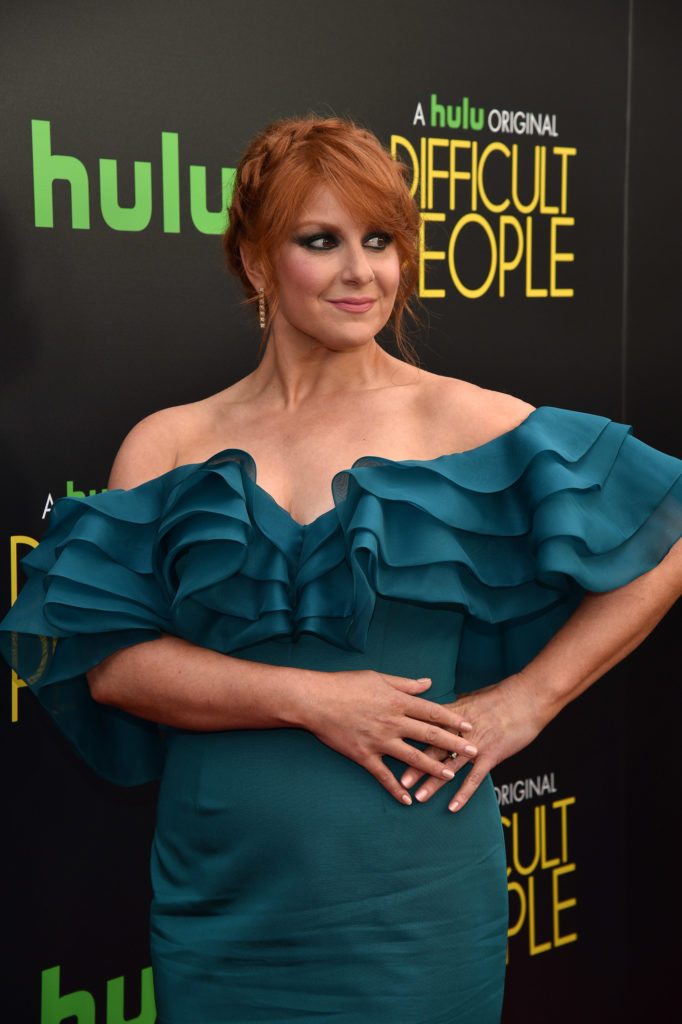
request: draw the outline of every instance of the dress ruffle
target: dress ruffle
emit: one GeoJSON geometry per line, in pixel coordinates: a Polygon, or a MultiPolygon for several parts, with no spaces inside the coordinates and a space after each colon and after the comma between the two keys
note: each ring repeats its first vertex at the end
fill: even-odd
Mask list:
{"type": "Polygon", "coordinates": [[[204,462],[175,469],[134,489],[56,501],[44,540],[21,561],[28,580],[0,627],[1,653],[40,698],[84,756],[105,776],[127,785],[160,775],[163,759],[162,728],[91,700],[84,672],[116,650],[169,633],[227,654],[270,640],[294,641],[307,632],[348,651],[364,651],[377,597],[461,609],[469,629],[462,653],[472,678],[484,682],[551,636],[586,591],[602,592],[620,587],[657,565],[682,533],[682,461],[636,439],[630,426],[596,415],[542,405],[516,428],[475,449],[430,460],[395,461],[366,455],[332,479],[333,507],[309,524],[301,526],[257,484],[255,460],[241,449],[227,449],[204,462]],[[491,653],[506,636],[507,662],[491,653]]]}
{"type": "Polygon", "coordinates": [[[360,609],[371,608],[374,595],[461,607],[463,612],[482,622],[496,625],[547,610],[577,591],[603,592],[622,586],[657,565],[682,533],[682,462],[645,444],[631,434],[631,427],[600,416],[542,406],[521,427],[480,448],[423,463],[395,463],[378,459],[361,462],[369,471],[343,473],[335,482],[335,495],[357,596],[352,635],[360,647],[367,628],[360,609]]]}

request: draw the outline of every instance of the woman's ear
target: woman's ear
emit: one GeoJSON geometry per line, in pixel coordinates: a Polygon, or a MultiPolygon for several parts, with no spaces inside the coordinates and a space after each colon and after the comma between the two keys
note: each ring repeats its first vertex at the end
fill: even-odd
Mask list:
{"type": "Polygon", "coordinates": [[[255,258],[252,248],[247,242],[240,245],[240,254],[243,267],[248,278],[256,291],[265,284],[265,278],[262,272],[260,261],[255,258]]]}

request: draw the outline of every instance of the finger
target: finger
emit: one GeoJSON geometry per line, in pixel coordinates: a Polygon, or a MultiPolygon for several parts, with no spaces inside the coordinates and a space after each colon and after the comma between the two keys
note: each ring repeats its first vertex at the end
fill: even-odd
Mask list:
{"type": "Polygon", "coordinates": [[[386,752],[397,759],[403,761],[420,776],[426,774],[440,778],[451,780],[455,776],[454,765],[450,768],[450,761],[443,762],[439,757],[430,756],[423,751],[400,739],[396,739],[386,752]]]}
{"type": "Polygon", "coordinates": [[[473,727],[472,723],[463,715],[449,707],[441,705],[422,697],[405,694],[405,703],[402,709],[404,714],[417,720],[438,726],[445,729],[454,729],[454,731],[470,731],[473,727]]]}
{"type": "Polygon", "coordinates": [[[456,812],[462,809],[474,793],[490,770],[494,765],[487,766],[482,763],[473,763],[471,770],[455,795],[448,805],[450,811],[456,812]]]}
{"type": "MultiPolygon", "coordinates": [[[[454,768],[455,759],[446,758],[448,751],[444,749],[435,747],[428,747],[422,752],[427,756],[435,758],[440,762],[444,763],[445,767],[454,768]],[[452,764],[447,763],[452,759],[452,764]]],[[[403,774],[400,779],[402,785],[409,788],[422,779],[426,773],[422,772],[415,768],[408,768],[403,774]]]]}
{"type": "MultiPolygon", "coordinates": [[[[450,780],[435,778],[432,776],[428,776],[415,792],[414,797],[419,803],[424,803],[450,780]]],[[[467,765],[471,763],[471,759],[459,756],[454,760],[447,760],[445,763],[454,767],[455,774],[467,765]]]]}
{"type": "Polygon", "coordinates": [[[395,799],[404,804],[412,804],[412,797],[401,785],[379,755],[374,755],[365,760],[362,764],[381,784],[395,799]]]}
{"type": "Polygon", "coordinates": [[[414,794],[414,798],[420,803],[425,803],[444,786],[448,784],[451,780],[437,779],[430,776],[418,787],[414,794]]]}
{"type": "Polygon", "coordinates": [[[397,689],[410,694],[416,694],[423,691],[432,685],[432,680],[428,677],[423,677],[416,679],[405,677],[390,675],[392,674],[381,673],[382,678],[384,679],[397,689]]]}
{"type": "MultiPolygon", "coordinates": [[[[455,774],[477,755],[477,748],[469,744],[463,738],[458,740],[457,744],[453,743],[447,748],[443,748],[431,746],[421,752],[427,756],[435,759],[446,767],[452,770],[455,774]],[[458,757],[454,758],[449,756],[452,752],[456,752],[458,757]]],[[[406,787],[410,787],[420,780],[425,773],[420,771],[416,766],[406,770],[401,777],[400,782],[406,787]]],[[[441,777],[440,769],[437,777],[441,777]]]]}
{"type": "Polygon", "coordinates": [[[441,758],[452,752],[473,757],[477,756],[478,750],[467,738],[433,725],[430,725],[408,718],[406,730],[402,735],[405,739],[410,738],[429,745],[428,754],[432,756],[432,749],[437,750],[442,749],[441,758]]]}
{"type": "MultiPolygon", "coordinates": [[[[424,786],[419,789],[426,787],[426,799],[439,789],[448,780],[443,778],[440,774],[436,778],[431,774],[421,772],[411,767],[401,776],[400,781],[403,786],[410,788],[418,782],[423,782],[424,786]]],[[[447,751],[430,748],[423,753],[437,758],[438,762],[455,773],[455,774],[471,762],[471,758],[459,754],[456,758],[446,757],[447,751]]],[[[421,801],[418,790],[415,796],[421,801]]]]}

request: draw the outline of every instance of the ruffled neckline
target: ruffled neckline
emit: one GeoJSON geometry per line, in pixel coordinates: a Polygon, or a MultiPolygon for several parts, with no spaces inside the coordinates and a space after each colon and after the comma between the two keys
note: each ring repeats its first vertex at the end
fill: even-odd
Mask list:
{"type": "Polygon", "coordinates": [[[298,522],[257,482],[254,456],[240,448],[226,448],[202,462],[182,465],[130,490],[116,489],[87,498],[63,498],[53,506],[49,536],[22,561],[27,573],[46,574],[37,591],[51,622],[42,635],[62,636],[76,630],[79,610],[96,602],[107,631],[128,627],[161,629],[227,653],[275,638],[293,642],[308,632],[346,649],[364,651],[377,597],[459,609],[480,621],[492,624],[539,613],[581,588],[600,591],[622,585],[632,578],[629,538],[638,538],[634,548],[657,553],[679,520],[680,461],[633,438],[630,427],[599,415],[540,405],[515,427],[477,447],[421,460],[363,456],[331,479],[333,506],[305,525],[298,522]]]}
{"type": "Polygon", "coordinates": [[[460,692],[493,682],[525,665],[558,629],[585,591],[602,592],[622,586],[657,565],[682,532],[682,461],[636,439],[630,426],[593,414],[540,405],[515,427],[477,447],[422,460],[363,456],[331,479],[333,506],[306,524],[299,523],[258,483],[255,458],[244,449],[226,448],[201,462],[179,466],[130,490],[114,489],[86,497],[64,496],[55,503],[45,537],[21,561],[28,581],[0,626],[0,652],[21,678],[28,682],[84,755],[108,777],[129,784],[158,776],[163,760],[163,741],[154,724],[90,700],[86,671],[118,649],[170,634],[227,655],[242,651],[276,642],[294,646],[307,635],[349,652],[369,652],[377,600],[459,612],[463,617],[456,681],[460,692]]]}
{"type": "Polygon", "coordinates": [[[225,462],[239,462],[249,477],[254,488],[274,513],[278,515],[294,529],[300,531],[312,531],[338,512],[338,507],[347,494],[349,474],[359,469],[379,466],[436,468],[451,461],[477,457],[481,453],[487,455],[490,450],[509,441],[512,436],[525,429],[545,412],[564,412],[557,407],[543,405],[535,408],[517,425],[478,446],[425,459],[390,459],[384,456],[364,455],[357,458],[350,467],[339,471],[331,478],[330,487],[333,504],[308,523],[302,523],[293,517],[290,512],[279,503],[270,492],[258,483],[258,468],[254,456],[245,449],[234,447],[222,449],[204,460],[180,465],[161,476],[166,476],[179,471],[199,470],[219,465],[225,462]]]}

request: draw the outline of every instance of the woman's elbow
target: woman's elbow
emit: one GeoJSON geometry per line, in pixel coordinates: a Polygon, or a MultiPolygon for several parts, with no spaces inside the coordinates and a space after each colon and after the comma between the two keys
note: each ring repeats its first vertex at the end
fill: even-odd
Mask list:
{"type": "Polygon", "coordinates": [[[85,674],[92,699],[97,701],[97,703],[109,703],[108,696],[109,687],[106,678],[106,672],[102,669],[101,665],[95,665],[94,669],[90,669],[85,674]]]}
{"type": "Polygon", "coordinates": [[[85,673],[88,685],[92,699],[98,703],[111,705],[115,703],[114,696],[114,688],[112,681],[110,668],[107,664],[107,658],[104,661],[94,666],[85,673]]]}

